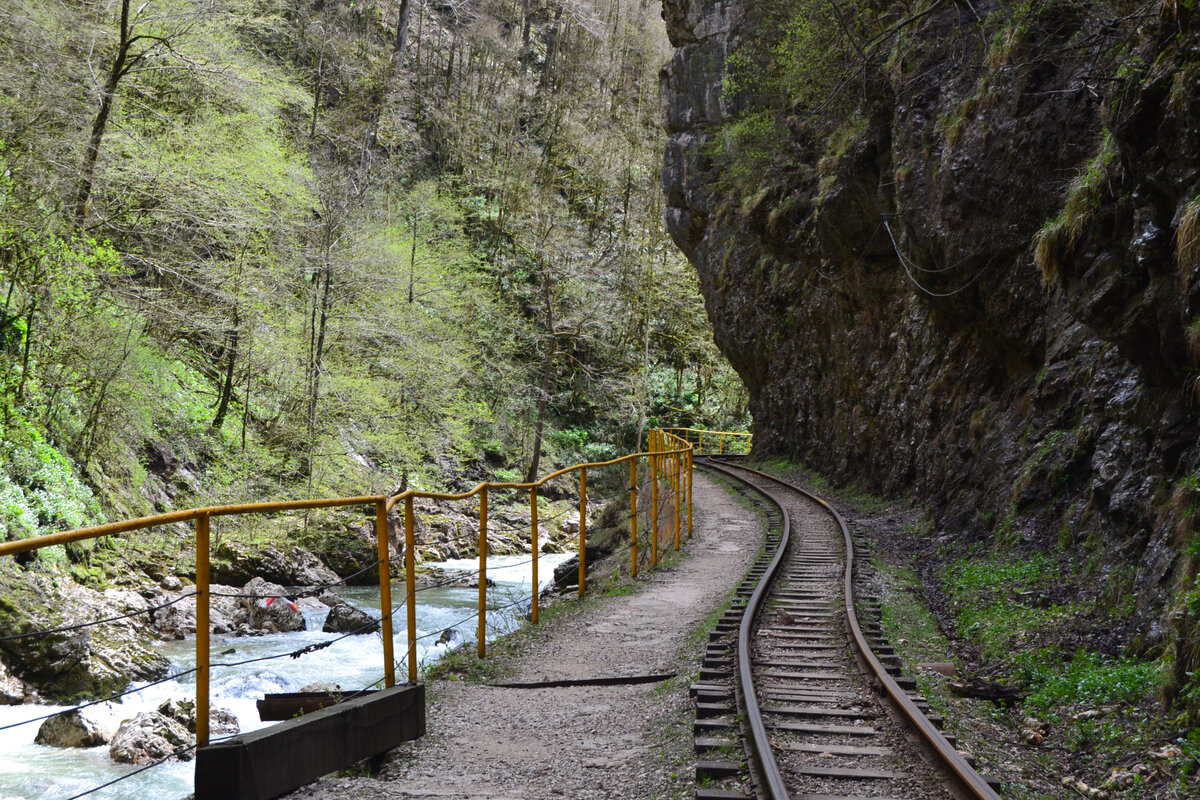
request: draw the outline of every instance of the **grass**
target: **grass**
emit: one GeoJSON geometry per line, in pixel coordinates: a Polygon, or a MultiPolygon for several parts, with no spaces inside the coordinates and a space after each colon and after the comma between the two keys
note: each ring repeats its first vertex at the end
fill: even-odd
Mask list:
{"type": "Polygon", "coordinates": [[[1186,282],[1190,279],[1192,271],[1200,260],[1200,195],[1186,205],[1180,218],[1176,233],[1176,259],[1181,279],[1186,282]]]}
{"type": "Polygon", "coordinates": [[[1076,604],[1052,605],[1037,607],[1026,605],[1021,598],[1024,593],[1035,594],[1056,579],[1058,567],[1041,553],[1024,560],[1004,560],[996,557],[988,558],[971,557],[949,563],[942,570],[942,586],[951,599],[958,631],[977,646],[986,662],[1003,662],[1014,648],[1032,640],[1034,633],[1067,623],[1080,609],[1076,604]]]}
{"type": "Polygon", "coordinates": [[[757,463],[748,465],[760,470],[800,485],[819,496],[853,508],[859,512],[869,514],[878,513],[893,507],[899,500],[884,498],[855,485],[833,486],[826,477],[812,470],[803,464],[783,458],[770,458],[757,463]]]}
{"type": "Polygon", "coordinates": [[[1043,275],[1044,280],[1047,285],[1058,276],[1060,259],[1075,246],[1098,207],[1108,185],[1110,168],[1116,159],[1117,151],[1111,132],[1106,130],[1093,157],[1084,168],[1068,185],[1064,205],[1058,217],[1047,222],[1034,238],[1035,250],[1035,260],[1043,275]]]}

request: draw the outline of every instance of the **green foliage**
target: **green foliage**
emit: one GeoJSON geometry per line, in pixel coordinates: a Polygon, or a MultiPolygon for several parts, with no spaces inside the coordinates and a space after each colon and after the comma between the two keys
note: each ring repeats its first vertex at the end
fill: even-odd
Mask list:
{"type": "Polygon", "coordinates": [[[1072,179],[1068,185],[1063,209],[1057,217],[1047,222],[1035,236],[1035,259],[1047,283],[1058,274],[1059,261],[1075,246],[1100,203],[1109,180],[1109,173],[1116,158],[1117,150],[1111,131],[1106,129],[1103,133],[1096,152],[1079,174],[1072,179]]]}
{"type": "Polygon", "coordinates": [[[956,622],[959,630],[976,644],[986,658],[992,661],[1002,661],[1011,651],[1038,631],[1067,621],[1077,610],[1071,606],[1032,607],[1015,599],[1015,593],[1032,590],[1049,584],[1056,576],[1056,567],[1047,557],[1036,554],[1025,561],[1003,561],[998,559],[968,558],[947,565],[942,572],[943,585],[954,603],[956,622]]]}
{"type": "MultiPolygon", "coordinates": [[[[46,440],[40,431],[19,415],[12,413],[0,427],[0,540],[21,539],[104,522],[104,518],[92,491],[79,480],[74,465],[46,440]]],[[[41,559],[56,561],[65,557],[61,546],[40,551],[41,559]]]]}
{"type": "MultiPolygon", "coordinates": [[[[392,82],[393,25],[379,7],[330,3],[310,8],[279,0],[180,0],[147,6],[136,33],[169,39],[171,48],[123,76],[96,164],[91,201],[81,230],[70,211],[97,105],[91,89],[116,50],[115,8],[17,0],[12,36],[0,38],[0,169],[0,286],[7,297],[0,322],[1,404],[7,426],[24,426],[63,457],[52,508],[25,484],[38,469],[15,466],[0,483],[5,526],[23,535],[93,521],[100,512],[130,517],[177,505],[394,490],[400,484],[443,487],[482,453],[506,475],[521,476],[528,463],[547,342],[555,341],[544,420],[550,458],[604,460],[628,450],[652,421],[733,427],[747,419],[745,393],[711,341],[694,276],[665,233],[657,177],[662,137],[652,93],[666,40],[652,9],[612,0],[603,10],[622,22],[596,38],[565,36],[554,64],[518,57],[490,8],[445,40],[446,27],[422,5],[410,31],[411,56],[392,82]],[[74,502],[89,485],[95,494],[83,521],[74,502]],[[543,87],[529,93],[529,69],[537,67],[543,87]]],[[[41,451],[12,438],[11,458],[41,451]]],[[[273,537],[279,530],[265,526],[246,535],[273,537]]],[[[90,564],[78,574],[99,579],[90,564]]]]}
{"type": "Polygon", "coordinates": [[[783,124],[773,110],[764,109],[750,112],[720,128],[711,145],[712,154],[723,166],[722,179],[728,188],[746,192],[762,184],[770,168],[775,164],[779,145],[786,135],[783,124]]]}
{"type": "Polygon", "coordinates": [[[1038,714],[1046,714],[1075,705],[1093,707],[1115,703],[1133,704],[1152,698],[1159,685],[1161,666],[1156,662],[1127,659],[1107,659],[1096,653],[1081,651],[1067,662],[1057,665],[1047,659],[1040,661],[1040,669],[1035,672],[1036,680],[1031,682],[1036,687],[1025,699],[1026,708],[1038,714]]]}

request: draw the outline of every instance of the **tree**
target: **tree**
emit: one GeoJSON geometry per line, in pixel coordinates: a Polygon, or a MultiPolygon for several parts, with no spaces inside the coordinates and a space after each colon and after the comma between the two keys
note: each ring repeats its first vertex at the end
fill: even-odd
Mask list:
{"type": "Polygon", "coordinates": [[[186,35],[195,22],[188,20],[169,33],[161,31],[162,19],[154,19],[146,13],[152,3],[146,2],[131,16],[130,11],[130,0],[122,0],[116,50],[109,63],[103,83],[99,88],[99,105],[93,121],[80,167],[74,207],[74,220],[77,227],[83,227],[92,193],[97,162],[121,81],[130,73],[147,69],[167,69],[170,67],[154,63],[168,55],[183,63],[188,63],[175,48],[175,40],[186,35]]]}

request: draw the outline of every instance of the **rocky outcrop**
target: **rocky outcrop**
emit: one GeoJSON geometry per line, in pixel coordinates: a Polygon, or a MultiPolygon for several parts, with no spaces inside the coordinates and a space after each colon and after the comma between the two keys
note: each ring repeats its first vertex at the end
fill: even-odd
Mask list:
{"type": "Polygon", "coordinates": [[[50,717],[41,724],[35,737],[35,743],[51,746],[77,748],[94,747],[110,743],[119,727],[121,708],[117,705],[106,702],[50,717]]]}
{"type": "Polygon", "coordinates": [[[185,727],[175,720],[158,712],[142,712],[130,719],[123,721],[110,743],[109,756],[118,763],[141,764],[152,764],[163,759],[175,761],[189,761],[193,758],[192,739],[185,727]]]}
{"type": "MultiPolygon", "coordinates": [[[[301,603],[314,603],[311,599],[298,601],[289,599],[289,589],[255,577],[242,588],[220,584],[210,584],[210,629],[213,634],[260,635],[271,633],[306,630],[306,623],[300,609],[301,603]]],[[[181,639],[196,632],[196,602],[193,587],[181,592],[156,595],[153,604],[165,606],[153,612],[152,624],[155,631],[166,638],[181,639]]]]}
{"type": "Polygon", "coordinates": [[[379,630],[380,622],[367,613],[354,607],[347,602],[342,601],[331,606],[322,628],[323,632],[332,633],[351,633],[361,635],[374,633],[379,630]]]}
{"type": "Polygon", "coordinates": [[[244,584],[256,577],[285,586],[308,587],[332,584],[338,581],[339,575],[323,563],[311,552],[295,545],[284,549],[271,545],[256,551],[226,540],[217,548],[212,565],[212,580],[223,583],[244,584]]]}
{"type": "Polygon", "coordinates": [[[151,680],[164,676],[170,666],[165,658],[150,648],[154,638],[146,629],[148,601],[136,592],[112,589],[101,592],[50,575],[27,571],[9,563],[0,564],[0,630],[17,634],[56,631],[0,643],[0,650],[11,673],[49,699],[65,700],[102,697],[122,690],[135,680],[151,680]],[[80,627],[87,623],[129,614],[134,616],[98,625],[80,627]]]}
{"type": "Polygon", "coordinates": [[[26,698],[26,688],[20,680],[9,674],[4,664],[0,661],[0,705],[15,705],[23,703],[26,698]]]}
{"type": "Polygon", "coordinates": [[[1110,640],[1152,650],[1166,644],[1158,620],[1180,562],[1176,531],[1194,528],[1187,515],[1200,458],[1195,371],[1200,365],[1200,261],[1183,244],[1200,211],[1200,29],[1183,4],[1163,4],[1164,14],[1123,17],[1089,4],[936,3],[909,19],[900,3],[871,4],[871,31],[887,31],[867,50],[836,56],[785,46],[769,0],[664,1],[664,15],[676,52],[663,77],[667,145],[663,173],[669,231],[696,266],[717,342],[749,387],[758,454],[786,453],[838,479],[893,495],[912,494],[950,538],[1082,553],[1100,565],[1097,586],[1112,572],[1132,568],[1137,609],[1110,640]],[[786,60],[805,79],[772,96],[766,75],[786,60]],[[832,74],[803,70],[832,63],[832,74]]]}

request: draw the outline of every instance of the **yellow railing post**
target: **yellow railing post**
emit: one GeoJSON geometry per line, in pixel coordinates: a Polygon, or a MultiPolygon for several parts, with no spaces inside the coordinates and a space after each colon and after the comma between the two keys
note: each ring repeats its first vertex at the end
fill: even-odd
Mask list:
{"type": "Polygon", "coordinates": [[[692,537],[693,529],[693,474],[694,470],[693,453],[689,452],[686,457],[687,461],[687,492],[688,514],[688,535],[689,541],[692,537]]]}
{"type": "Polygon", "coordinates": [[[724,440],[724,433],[719,434],[719,454],[723,454],[724,452],[723,446],[724,440]]]}
{"type": "Polygon", "coordinates": [[[395,686],[395,672],[391,593],[390,556],[387,503],[386,499],[381,499],[376,502],[376,526],[377,546],[379,562],[378,566],[382,617],[383,654],[385,671],[385,686],[389,688],[395,686]]]}
{"type": "Polygon", "coordinates": [[[406,600],[407,620],[408,667],[409,683],[417,683],[417,638],[415,580],[415,532],[414,499],[410,494],[405,500],[405,572],[407,596],[406,600]]]}
{"type": "Polygon", "coordinates": [[[699,440],[697,450],[698,454],[702,455],[703,451],[703,432],[699,432],[698,437],[699,435],[699,440]]]}
{"type": "Polygon", "coordinates": [[[630,512],[631,552],[631,576],[636,577],[638,573],[638,552],[637,529],[637,477],[636,456],[630,459],[630,512]]]}
{"type": "Polygon", "coordinates": [[[585,592],[586,578],[586,527],[587,523],[586,516],[587,492],[587,467],[580,467],[580,476],[579,527],[578,590],[579,597],[583,597],[585,592]]]}
{"type": "Polygon", "coordinates": [[[651,476],[650,484],[651,488],[651,566],[657,565],[658,547],[658,457],[651,448],[650,462],[651,476]]]}
{"type": "Polygon", "coordinates": [[[486,562],[488,546],[487,539],[488,491],[486,484],[481,487],[480,493],[479,532],[479,598],[478,603],[479,611],[477,653],[480,658],[484,658],[486,654],[486,594],[487,590],[486,567],[486,562]]]}
{"type": "Polygon", "coordinates": [[[681,454],[677,452],[671,457],[671,461],[673,469],[672,481],[674,522],[674,538],[675,550],[678,551],[681,545],[680,538],[681,527],[680,524],[681,501],[680,490],[680,478],[681,454]]]}
{"type": "Polygon", "coordinates": [[[539,549],[538,490],[537,486],[531,486],[530,491],[531,533],[532,565],[532,590],[531,613],[531,624],[538,625],[539,607],[539,588],[538,565],[539,549]]]}
{"type": "Polygon", "coordinates": [[[196,565],[196,747],[205,747],[209,744],[210,667],[210,516],[203,512],[196,519],[195,527],[196,565]]]}

